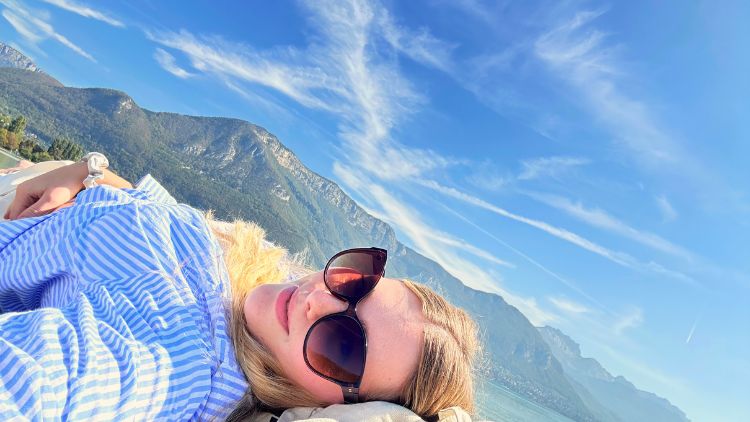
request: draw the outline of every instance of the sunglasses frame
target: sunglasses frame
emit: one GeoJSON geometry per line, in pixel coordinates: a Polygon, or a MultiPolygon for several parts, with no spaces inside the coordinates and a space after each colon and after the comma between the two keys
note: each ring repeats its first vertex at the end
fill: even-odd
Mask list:
{"type": "Polygon", "coordinates": [[[359,319],[356,313],[356,307],[361,301],[372,293],[379,283],[385,273],[385,267],[387,260],[387,250],[380,248],[372,247],[370,248],[354,248],[341,251],[336,254],[330,259],[326,265],[323,273],[324,283],[326,287],[334,296],[343,301],[347,302],[348,308],[344,311],[326,315],[320,318],[313,323],[306,334],[303,346],[303,356],[308,368],[318,375],[340,386],[346,404],[359,402],[359,389],[364,372],[367,353],[367,336],[362,323],[359,319]],[[315,369],[308,359],[307,352],[307,345],[311,334],[318,325],[328,320],[346,318],[353,320],[357,325],[361,332],[363,341],[362,372],[359,376],[356,382],[351,383],[339,380],[326,375],[315,369]],[[360,253],[370,255],[374,258],[379,255],[383,257],[383,268],[377,280],[371,289],[357,299],[350,298],[340,294],[330,288],[326,275],[330,266],[337,258],[350,253],[360,253]]]}

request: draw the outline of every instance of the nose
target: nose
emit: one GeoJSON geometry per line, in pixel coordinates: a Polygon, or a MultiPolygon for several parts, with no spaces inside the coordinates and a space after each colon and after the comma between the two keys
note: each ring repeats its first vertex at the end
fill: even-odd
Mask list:
{"type": "Polygon", "coordinates": [[[326,289],[315,289],[306,297],[306,316],[309,322],[313,322],[322,317],[329,314],[345,311],[348,306],[347,302],[340,300],[326,289]]]}

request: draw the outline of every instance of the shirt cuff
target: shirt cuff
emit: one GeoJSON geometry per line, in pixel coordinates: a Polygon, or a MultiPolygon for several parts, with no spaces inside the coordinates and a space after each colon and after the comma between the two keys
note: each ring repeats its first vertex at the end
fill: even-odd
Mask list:
{"type": "Polygon", "coordinates": [[[134,188],[139,191],[146,193],[149,199],[156,202],[173,205],[177,204],[177,202],[167,190],[154,178],[149,174],[144,176],[135,184],[134,188]]]}

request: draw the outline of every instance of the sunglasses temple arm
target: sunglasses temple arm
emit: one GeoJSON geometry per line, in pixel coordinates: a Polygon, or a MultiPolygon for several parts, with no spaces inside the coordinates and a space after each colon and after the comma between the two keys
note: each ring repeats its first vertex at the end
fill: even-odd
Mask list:
{"type": "Polygon", "coordinates": [[[342,390],[344,398],[344,404],[353,404],[359,402],[359,387],[352,387],[348,386],[346,387],[342,387],[342,390]]]}

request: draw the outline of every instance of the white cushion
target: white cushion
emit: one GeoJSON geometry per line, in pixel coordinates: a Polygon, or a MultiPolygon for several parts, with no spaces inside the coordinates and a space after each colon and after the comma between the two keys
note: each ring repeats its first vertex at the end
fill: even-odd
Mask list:
{"type": "MultiPolygon", "coordinates": [[[[374,401],[364,403],[343,405],[343,404],[334,405],[323,408],[317,408],[301,407],[288,409],[279,417],[278,422],[302,421],[311,422],[417,422],[424,421],[420,417],[406,408],[389,402],[374,401]]],[[[441,422],[471,422],[470,416],[459,407],[451,407],[440,412],[439,417],[441,422]]],[[[262,414],[254,419],[258,422],[268,422],[272,420],[273,414],[262,414]]]]}

